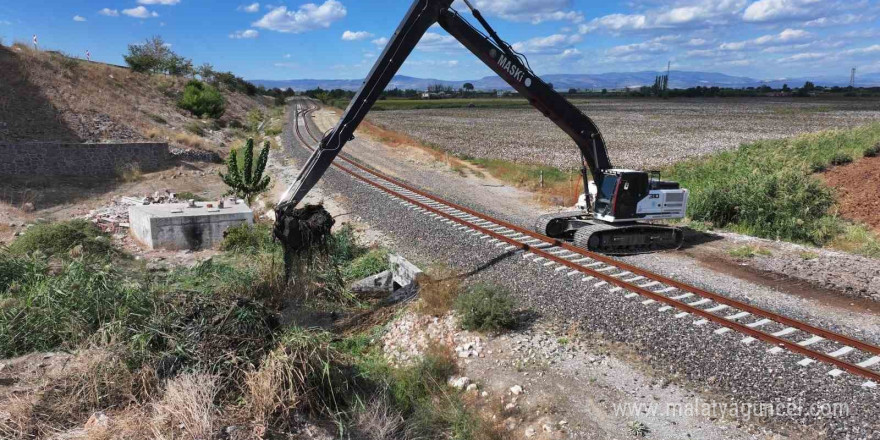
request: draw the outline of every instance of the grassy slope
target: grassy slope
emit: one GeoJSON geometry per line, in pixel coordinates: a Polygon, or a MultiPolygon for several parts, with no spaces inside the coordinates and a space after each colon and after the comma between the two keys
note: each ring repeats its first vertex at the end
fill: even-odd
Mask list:
{"type": "Polygon", "coordinates": [[[55,53],[34,51],[26,45],[17,44],[12,47],[0,46],[0,92],[0,104],[11,98],[9,105],[0,105],[0,121],[5,122],[4,130],[0,132],[0,141],[100,141],[113,139],[126,140],[166,140],[179,146],[209,149],[217,149],[238,137],[234,130],[222,127],[246,122],[248,112],[254,109],[266,109],[264,99],[222,89],[226,102],[226,113],[216,123],[196,120],[188,112],[178,109],[176,104],[188,78],[135,73],[127,69],[69,58],[55,53]]]}
{"type": "Polygon", "coordinates": [[[804,135],[784,140],[761,141],[743,145],[735,151],[721,153],[705,158],[686,161],[672,167],[664,174],[692,191],[689,215],[694,220],[709,222],[716,226],[762,237],[812,243],[818,245],[834,244],[845,249],[871,255],[880,255],[876,239],[862,227],[855,225],[836,216],[834,192],[812,174],[832,166],[844,164],[863,157],[867,151],[880,142],[880,122],[848,130],[834,130],[804,135]]]}

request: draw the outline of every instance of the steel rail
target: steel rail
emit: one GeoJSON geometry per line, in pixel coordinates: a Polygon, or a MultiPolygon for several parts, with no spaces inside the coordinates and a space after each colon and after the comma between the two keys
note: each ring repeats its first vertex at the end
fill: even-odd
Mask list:
{"type": "MultiPolygon", "coordinates": [[[[583,266],[516,239],[511,238],[430,206],[418,200],[382,185],[338,164],[333,165],[360,180],[405,201],[498,240],[502,241],[548,260],[646,297],[698,316],[738,332],[788,350],[835,366],[856,375],[880,382],[880,374],[869,369],[811,349],[794,342],[725,318],[615,277],[583,266]]],[[[870,344],[761,309],[754,306],[697,288],[583,249],[488,216],[429,194],[370,169],[340,154],[343,160],[360,170],[421,197],[530,237],[608,265],[729,306],[821,337],[875,354],[880,353],[880,348],[870,344]]],[[[305,116],[316,107],[296,112],[297,118],[302,114],[307,133],[314,139],[305,116]]],[[[313,150],[300,132],[298,121],[295,121],[295,131],[304,147],[313,150]]]]}

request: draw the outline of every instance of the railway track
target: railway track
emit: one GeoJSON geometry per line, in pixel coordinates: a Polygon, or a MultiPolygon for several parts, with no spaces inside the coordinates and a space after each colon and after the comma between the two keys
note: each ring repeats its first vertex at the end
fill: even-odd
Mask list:
{"type": "MultiPolygon", "coordinates": [[[[713,331],[716,336],[732,331],[745,335],[741,343],[750,344],[762,341],[772,346],[767,351],[769,355],[776,355],[786,350],[804,357],[796,363],[804,368],[829,368],[826,374],[833,378],[848,373],[866,379],[861,386],[875,389],[880,381],[880,347],[736,300],[683,283],[534,232],[434,196],[367,167],[344,154],[339,154],[334,166],[411,209],[416,210],[492,246],[521,253],[523,259],[568,277],[578,277],[595,288],[605,288],[630,300],[635,300],[662,313],[673,313],[675,319],[696,318],[694,326],[713,325],[719,327],[713,331]]],[[[295,104],[293,116],[294,133],[304,148],[315,151],[311,144],[321,142],[310,126],[310,114],[318,108],[312,101],[302,100],[295,104]]]]}

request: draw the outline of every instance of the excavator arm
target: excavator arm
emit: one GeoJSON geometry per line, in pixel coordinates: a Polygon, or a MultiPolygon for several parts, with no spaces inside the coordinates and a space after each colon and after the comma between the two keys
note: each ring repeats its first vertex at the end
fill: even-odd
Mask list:
{"type": "Polygon", "coordinates": [[[533,73],[523,58],[496,34],[478,11],[466,0],[465,2],[490,36],[485,35],[474,27],[450,6],[454,0],[415,0],[361,87],[336,125],[322,140],[289,189],[285,192],[276,208],[279,215],[287,209],[295,207],[320,179],[347,142],[353,138],[353,133],[429,28],[437,23],[521,94],[536,108],[569,135],[580,150],[584,164],[598,184],[604,170],[612,168],[602,136],[594,122],[533,73]]]}

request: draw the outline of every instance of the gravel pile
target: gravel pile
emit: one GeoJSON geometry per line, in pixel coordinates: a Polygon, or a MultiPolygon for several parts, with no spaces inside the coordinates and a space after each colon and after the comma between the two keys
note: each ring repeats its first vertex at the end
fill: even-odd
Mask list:
{"type": "MultiPolygon", "coordinates": [[[[576,103],[599,127],[605,138],[613,166],[623,168],[646,169],[658,168],[688,158],[737,148],[741,143],[764,139],[778,139],[825,129],[851,127],[877,121],[880,116],[880,109],[875,101],[824,101],[769,99],[600,100],[576,103]]],[[[514,161],[549,165],[563,169],[574,168],[579,160],[578,151],[569,137],[551,122],[533,109],[465,109],[406,110],[373,112],[368,116],[371,121],[387,128],[406,133],[423,142],[454,153],[481,158],[499,158],[514,161]]]]}
{"type": "MultiPolygon", "coordinates": [[[[325,190],[344,195],[343,202],[357,218],[383,231],[395,242],[394,247],[408,259],[418,263],[441,262],[469,274],[469,281],[488,281],[508,288],[518,297],[522,305],[546,316],[576,322],[589,334],[601,335],[605,339],[638,347],[656,370],[677,374],[691,381],[697,387],[728,394],[738,401],[753,403],[794,403],[805,409],[815,405],[839,402],[849,404],[849,415],[836,418],[802,413],[776,417],[772,420],[808,425],[826,431],[829,438],[880,438],[880,392],[859,386],[865,381],[847,374],[834,378],[826,374],[831,367],[817,363],[805,368],[797,365],[801,357],[785,352],[773,355],[766,353],[769,347],[762,343],[742,344],[742,335],[731,332],[716,336],[713,325],[693,326],[694,318],[675,319],[671,313],[661,313],[635,299],[624,300],[621,293],[612,293],[538,264],[526,264],[519,253],[506,253],[478,239],[403,206],[332,168],[320,183],[325,190]]],[[[749,299],[755,286],[725,286],[724,280],[703,279],[705,286],[724,294],[749,299]]],[[[289,123],[285,130],[285,149],[301,164],[308,157],[307,152],[294,144],[289,123]]],[[[848,327],[846,323],[819,322],[831,328],[870,340],[877,337],[848,327]]],[[[815,317],[812,321],[825,321],[826,317],[815,317]]]]}
{"type": "Polygon", "coordinates": [[[410,364],[426,351],[432,343],[440,343],[454,349],[457,356],[464,359],[481,356],[483,341],[482,337],[475,333],[459,330],[458,321],[452,313],[440,318],[412,313],[408,313],[388,326],[386,333],[382,337],[384,357],[393,365],[406,365],[410,364]]]}

